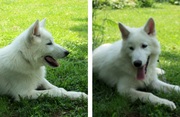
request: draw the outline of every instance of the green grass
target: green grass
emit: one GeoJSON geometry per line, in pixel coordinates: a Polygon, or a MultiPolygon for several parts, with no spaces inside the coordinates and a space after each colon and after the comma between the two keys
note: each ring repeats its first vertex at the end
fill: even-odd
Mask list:
{"type": "MultiPolygon", "coordinates": [[[[87,93],[88,89],[87,76],[87,22],[87,1],[70,0],[66,1],[62,0],[24,0],[0,0],[0,17],[1,15],[0,24],[0,47],[3,47],[11,43],[13,39],[17,36],[27,28],[34,22],[38,19],[41,20],[45,17],[47,19],[46,26],[47,30],[51,32],[56,42],[64,47],[70,51],[70,55],[66,58],[60,61],[60,67],[56,69],[53,69],[49,67],[47,69],[47,79],[53,84],[59,87],[62,87],[68,90],[81,91],[87,93]]],[[[73,100],[61,98],[51,98],[47,97],[34,100],[30,100],[24,99],[19,102],[13,102],[10,97],[4,96],[0,96],[0,117],[9,117],[13,116],[15,117],[40,116],[47,117],[51,116],[55,117],[62,116],[76,116],[83,117],[88,115],[87,110],[87,100],[73,100]]]]}
{"type": "MultiPolygon", "coordinates": [[[[180,75],[179,71],[180,67],[180,36],[179,32],[180,30],[180,19],[179,21],[180,16],[179,11],[180,11],[180,7],[168,4],[155,4],[155,8],[127,8],[120,10],[105,9],[99,10],[93,10],[93,49],[104,43],[111,43],[120,39],[120,34],[117,23],[120,22],[132,27],[139,27],[144,25],[150,17],[154,18],[156,25],[157,37],[161,44],[162,52],[160,56],[160,65],[166,72],[165,76],[167,81],[172,84],[180,85],[180,75]]],[[[177,109],[173,111],[166,107],[162,105],[152,105],[149,103],[143,103],[138,100],[134,103],[130,102],[130,100],[125,97],[121,96],[117,93],[116,88],[110,88],[106,85],[97,79],[97,75],[94,75],[93,82],[93,116],[96,117],[156,117],[180,117],[180,94],[173,92],[170,94],[165,94],[161,92],[153,91],[149,89],[145,89],[146,91],[151,92],[156,95],[170,100],[176,103],[177,109]]],[[[162,77],[159,78],[162,79],[162,77]]]]}

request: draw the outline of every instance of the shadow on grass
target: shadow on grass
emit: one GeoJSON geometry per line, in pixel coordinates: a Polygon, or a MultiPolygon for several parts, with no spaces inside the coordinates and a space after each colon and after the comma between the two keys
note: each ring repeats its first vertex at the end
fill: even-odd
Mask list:
{"type": "MultiPolygon", "coordinates": [[[[180,75],[180,71],[179,73],[180,67],[180,55],[175,51],[170,51],[172,52],[166,51],[162,51],[161,56],[160,54],[160,58],[159,67],[161,67],[161,69],[165,70],[166,74],[164,76],[166,77],[164,77],[167,81],[168,82],[172,83],[170,84],[175,84],[180,86],[180,79],[179,81],[180,75]]],[[[160,77],[159,77],[160,79],[162,78],[160,77]]]]}
{"type": "MultiPolygon", "coordinates": [[[[41,97],[35,100],[21,99],[21,101],[19,102],[13,101],[15,102],[10,102],[8,98],[4,97],[1,97],[0,100],[0,104],[2,104],[1,101],[2,100],[6,107],[4,110],[0,112],[0,116],[7,117],[18,117],[35,116],[39,116],[41,115],[50,117],[73,116],[78,116],[80,117],[87,116],[87,101],[85,100],[70,100],[67,98],[58,98],[60,97],[51,98],[47,96],[43,97],[41,97]],[[11,111],[13,110],[14,112],[11,111]],[[55,105],[52,105],[53,104],[55,105]]],[[[5,106],[4,105],[0,105],[3,106],[5,106]]]]}
{"type": "Polygon", "coordinates": [[[87,23],[88,19],[86,18],[74,18],[73,20],[77,22],[82,22],[84,23],[79,23],[81,24],[70,28],[71,31],[78,32],[79,33],[79,37],[84,37],[82,38],[88,39],[88,23],[87,23]],[[86,24],[84,24],[85,22],[86,24]]]}
{"type": "Polygon", "coordinates": [[[161,55],[159,56],[165,58],[165,60],[172,61],[172,62],[175,61],[179,61],[180,57],[179,52],[178,55],[175,51],[173,52],[162,51],[161,55]]]}
{"type": "Polygon", "coordinates": [[[137,117],[152,117],[156,116],[160,117],[167,116],[179,117],[180,116],[179,112],[180,108],[180,99],[179,101],[180,94],[173,92],[171,94],[167,94],[160,92],[155,91],[150,89],[145,89],[145,92],[151,92],[156,95],[163,98],[173,101],[176,103],[177,109],[173,111],[172,111],[167,107],[163,105],[153,105],[150,103],[144,103],[139,100],[132,102],[130,100],[127,96],[120,96],[117,92],[115,88],[111,88],[99,80],[96,79],[98,78],[94,76],[93,83],[93,117],[137,117]]]}
{"type": "Polygon", "coordinates": [[[76,61],[83,60],[87,60],[87,53],[88,49],[87,51],[88,45],[88,29],[87,20],[89,19],[85,18],[75,18],[71,20],[74,20],[75,22],[79,22],[78,24],[80,25],[76,25],[72,27],[70,27],[70,29],[71,31],[79,33],[78,35],[80,39],[75,42],[77,43],[71,43],[73,42],[65,43],[73,49],[69,50],[72,52],[69,58],[74,60],[76,61]]]}
{"type": "Polygon", "coordinates": [[[132,104],[128,98],[124,96],[120,96],[117,92],[116,87],[112,88],[108,86],[100,80],[98,80],[96,75],[94,75],[93,82],[93,117],[127,117],[140,117],[138,112],[135,111],[131,109],[132,104]],[[125,115],[127,116],[124,116],[125,115]]]}

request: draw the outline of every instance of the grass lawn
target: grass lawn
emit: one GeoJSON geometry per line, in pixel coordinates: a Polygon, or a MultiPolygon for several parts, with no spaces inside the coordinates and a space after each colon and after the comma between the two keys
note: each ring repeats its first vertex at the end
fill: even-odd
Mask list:
{"type": "MultiPolygon", "coordinates": [[[[70,51],[70,55],[66,58],[60,61],[60,67],[56,69],[53,69],[49,67],[47,69],[47,79],[53,84],[59,87],[62,87],[68,90],[81,91],[87,93],[88,89],[87,70],[87,44],[88,40],[87,31],[87,20],[88,22],[87,13],[87,1],[83,0],[66,0],[68,1],[60,0],[22,0],[0,0],[0,47],[3,47],[7,45],[12,42],[12,40],[27,28],[38,19],[41,20],[45,17],[47,19],[46,26],[47,30],[51,32],[56,42],[64,47],[70,51]]],[[[0,96],[0,117],[17,117],[40,116],[47,117],[51,116],[55,117],[62,116],[73,116],[85,117],[88,115],[87,110],[87,100],[73,100],[61,98],[52,98],[46,97],[33,100],[22,99],[21,102],[13,102],[10,97],[4,96],[0,96]]]]}
{"type": "MultiPolygon", "coordinates": [[[[166,71],[165,78],[166,76],[166,81],[173,84],[180,85],[180,35],[179,30],[180,32],[180,7],[178,6],[167,4],[155,4],[155,8],[127,8],[120,10],[104,9],[100,10],[94,9],[93,12],[93,48],[97,47],[103,43],[111,43],[120,39],[120,32],[118,28],[117,22],[121,22],[129,26],[134,27],[139,27],[144,25],[150,17],[154,18],[156,25],[157,37],[161,44],[162,52],[159,59],[160,61],[160,67],[166,71]]],[[[149,89],[145,89],[145,91],[150,92],[160,97],[168,99],[176,103],[177,109],[172,111],[168,108],[162,105],[152,105],[149,103],[143,103],[138,100],[134,103],[131,103],[130,100],[125,97],[121,96],[116,92],[116,88],[110,88],[106,85],[97,79],[97,77],[94,73],[93,80],[93,116],[96,117],[156,117],[180,117],[180,94],[173,92],[170,94],[165,94],[161,92],[156,91],[152,91],[149,89]]],[[[160,79],[164,80],[161,76],[160,79]]]]}

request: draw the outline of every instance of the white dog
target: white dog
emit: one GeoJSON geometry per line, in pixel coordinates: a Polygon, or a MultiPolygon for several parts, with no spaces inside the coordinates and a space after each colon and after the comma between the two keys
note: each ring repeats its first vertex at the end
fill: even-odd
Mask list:
{"type": "Polygon", "coordinates": [[[133,101],[139,99],[144,102],[150,101],[153,104],[164,104],[172,109],[176,108],[175,104],[171,101],[156,96],[151,93],[144,92],[136,90],[139,88],[143,88],[148,87],[166,92],[169,92],[173,90],[179,92],[180,90],[179,86],[171,85],[166,83],[159,80],[156,72],[161,70],[156,68],[157,62],[160,52],[160,44],[156,38],[155,25],[154,21],[151,17],[143,27],[137,28],[131,28],[119,23],[119,28],[122,35],[122,40],[116,42],[112,44],[105,44],[101,46],[94,50],[93,55],[93,69],[94,73],[98,73],[99,78],[111,86],[117,86],[117,90],[120,94],[124,95],[128,95],[133,101]]]}
{"type": "Polygon", "coordinates": [[[15,100],[19,101],[19,97],[31,99],[35,99],[39,97],[40,96],[48,95],[52,97],[67,97],[73,99],[79,98],[84,97],[82,98],[87,98],[86,94],[81,92],[67,91],[65,89],[56,87],[50,83],[45,79],[45,75],[46,73],[44,65],[47,64],[50,66],[54,67],[58,67],[58,64],[56,60],[64,57],[68,55],[70,53],[62,47],[56,44],[53,40],[53,38],[49,32],[44,28],[45,26],[45,19],[40,22],[38,20],[34,23],[26,30],[16,38],[15,39],[11,44],[1,49],[0,50],[0,95],[8,95],[12,96],[15,100]],[[42,90],[38,90],[39,88],[44,89],[42,90]]]}

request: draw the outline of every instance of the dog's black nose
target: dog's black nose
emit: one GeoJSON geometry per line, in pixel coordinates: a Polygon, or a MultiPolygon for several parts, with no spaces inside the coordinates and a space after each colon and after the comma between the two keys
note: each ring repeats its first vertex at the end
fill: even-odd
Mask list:
{"type": "Polygon", "coordinates": [[[70,53],[67,51],[64,52],[65,56],[66,56],[70,53]]]}
{"type": "Polygon", "coordinates": [[[141,67],[142,63],[143,62],[139,60],[135,60],[137,61],[134,61],[134,66],[137,67],[141,67]]]}

